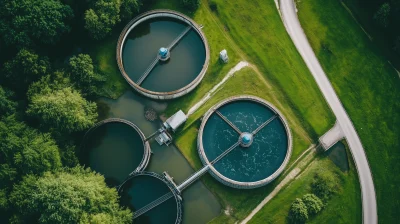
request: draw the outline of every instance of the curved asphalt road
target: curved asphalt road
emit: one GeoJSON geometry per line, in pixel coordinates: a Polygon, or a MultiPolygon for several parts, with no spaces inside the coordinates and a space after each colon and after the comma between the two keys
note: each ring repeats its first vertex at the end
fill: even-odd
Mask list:
{"type": "Polygon", "coordinates": [[[346,139],[348,143],[354,159],[357,169],[361,188],[362,198],[363,220],[364,224],[377,224],[377,209],[375,191],[371,171],[360,139],[350,119],[342,105],[331,84],[318,61],[302,29],[299,21],[297,15],[294,0],[280,0],[280,6],[281,16],[288,32],[298,51],[301,55],[315,79],[326,100],[334,113],[346,139]]]}

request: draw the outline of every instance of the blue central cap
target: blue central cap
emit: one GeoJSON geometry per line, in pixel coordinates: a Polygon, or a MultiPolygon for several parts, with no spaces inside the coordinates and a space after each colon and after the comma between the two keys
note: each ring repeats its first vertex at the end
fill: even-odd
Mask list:
{"type": "Polygon", "coordinates": [[[160,47],[159,54],[160,55],[164,57],[167,56],[168,52],[168,49],[163,47],[161,49],[160,47]]]}
{"type": "Polygon", "coordinates": [[[242,143],[247,144],[249,144],[250,143],[252,139],[252,135],[247,133],[245,134],[243,134],[242,139],[242,143]]]}

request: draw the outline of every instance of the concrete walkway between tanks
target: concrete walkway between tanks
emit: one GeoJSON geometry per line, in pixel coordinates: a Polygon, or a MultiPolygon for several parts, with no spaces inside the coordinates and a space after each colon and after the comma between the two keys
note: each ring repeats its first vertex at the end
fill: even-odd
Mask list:
{"type": "Polygon", "coordinates": [[[335,115],[350,148],[357,170],[361,188],[362,201],[363,221],[364,224],[376,224],[378,220],[376,198],[374,185],[372,175],[365,152],[360,139],[351,121],[325,73],[322,68],[310,45],[298,19],[295,4],[293,0],[280,0],[280,14],[287,31],[303,59],[317,83],[331,109],[335,115]]]}

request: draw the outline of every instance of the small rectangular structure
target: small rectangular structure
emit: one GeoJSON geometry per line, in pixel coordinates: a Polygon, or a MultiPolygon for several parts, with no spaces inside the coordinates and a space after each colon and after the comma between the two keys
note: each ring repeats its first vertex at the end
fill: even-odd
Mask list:
{"type": "Polygon", "coordinates": [[[225,63],[227,63],[229,60],[229,58],[226,50],[224,48],[220,53],[220,59],[225,63]]]}
{"type": "Polygon", "coordinates": [[[164,131],[158,135],[155,139],[158,143],[160,145],[166,144],[168,146],[172,141],[172,137],[168,135],[169,134],[165,131],[164,131]]]}
{"type": "Polygon", "coordinates": [[[324,150],[326,151],[338,142],[344,138],[344,135],[338,122],[336,122],[334,126],[327,132],[322,136],[319,138],[319,142],[320,142],[324,150]]]}
{"type": "Polygon", "coordinates": [[[165,128],[168,129],[172,129],[173,132],[175,132],[179,127],[181,125],[187,120],[187,117],[182,110],[179,110],[179,111],[169,118],[164,123],[165,128]]]}

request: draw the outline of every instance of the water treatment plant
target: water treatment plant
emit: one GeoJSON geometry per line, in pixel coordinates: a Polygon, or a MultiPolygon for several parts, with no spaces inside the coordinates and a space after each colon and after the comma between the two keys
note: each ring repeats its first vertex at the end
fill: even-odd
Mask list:
{"type": "MultiPolygon", "coordinates": [[[[135,223],[182,223],[183,215],[184,190],[194,183],[204,174],[209,173],[220,182],[233,188],[246,189],[258,188],[271,182],[282,172],[289,160],[292,149],[292,139],[290,130],[284,117],[273,105],[258,97],[243,95],[226,99],[215,105],[204,115],[199,130],[197,140],[198,151],[203,167],[178,183],[165,169],[163,173],[145,171],[149,164],[153,164],[150,159],[153,152],[149,145],[155,139],[159,147],[168,147],[173,140],[173,134],[188,118],[183,112],[179,111],[159,125],[147,137],[134,123],[119,116],[103,120],[90,129],[85,135],[81,159],[82,163],[105,176],[107,185],[117,187],[121,197],[121,204],[132,210],[135,223]]],[[[164,100],[179,97],[189,92],[200,83],[208,67],[209,53],[207,41],[199,26],[184,15],[171,11],[158,10],[145,13],[130,21],[120,35],[117,48],[117,60],[121,73],[128,83],[139,93],[152,99],[164,100]]],[[[137,105],[133,111],[142,110],[137,105]]]]}
{"type": "Polygon", "coordinates": [[[168,223],[181,223],[183,219],[183,191],[207,172],[223,184],[234,188],[249,189],[264,186],[276,178],[282,171],[290,158],[292,147],[290,130],[285,119],[277,109],[267,102],[257,97],[244,95],[226,99],[211,108],[204,116],[199,130],[198,143],[198,151],[204,167],[193,173],[178,184],[167,172],[159,173],[144,171],[149,163],[151,151],[149,141],[159,133],[172,131],[173,121],[182,124],[176,117],[180,112],[174,115],[152,134],[146,137],[136,125],[124,119],[107,119],[97,124],[86,133],[82,160],[84,164],[104,175],[108,184],[117,187],[121,196],[121,204],[131,209],[134,213],[133,217],[136,223],[158,223],[162,220],[168,220],[168,223]]]}
{"type": "Polygon", "coordinates": [[[273,0],[83,0],[0,0],[0,141],[0,223],[209,224],[235,224],[354,223],[371,224],[400,222],[400,184],[400,31],[400,0],[273,0]]]}

